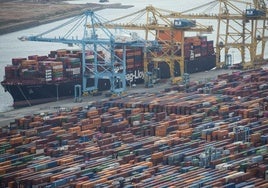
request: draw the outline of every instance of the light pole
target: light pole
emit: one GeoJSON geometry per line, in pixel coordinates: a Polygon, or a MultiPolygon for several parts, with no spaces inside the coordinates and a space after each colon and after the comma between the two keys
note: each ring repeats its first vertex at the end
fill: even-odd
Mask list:
{"type": "Polygon", "coordinates": [[[232,52],[232,65],[234,65],[234,50],[232,50],[231,54],[232,52]]]}
{"type": "Polygon", "coordinates": [[[59,84],[57,82],[56,87],[56,99],[58,102],[59,98],[59,91],[58,90],[59,84]]]}

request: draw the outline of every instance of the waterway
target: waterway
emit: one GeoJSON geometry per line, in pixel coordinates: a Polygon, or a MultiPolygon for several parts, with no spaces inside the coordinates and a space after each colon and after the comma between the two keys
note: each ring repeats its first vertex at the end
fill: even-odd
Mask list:
{"type": "MultiPolygon", "coordinates": [[[[69,48],[66,44],[56,43],[41,42],[21,41],[17,38],[21,36],[26,36],[39,34],[58,26],[63,23],[64,23],[69,19],[66,19],[32,28],[19,31],[3,35],[0,36],[0,77],[0,81],[2,81],[4,77],[5,66],[11,63],[12,58],[25,57],[32,55],[47,55],[52,50],[63,49],[67,49],[69,48]]],[[[193,7],[204,4],[208,2],[207,0],[190,1],[186,0],[137,0],[133,1],[123,0],[108,0],[110,1],[105,3],[120,3],[124,5],[134,5],[134,7],[127,9],[106,9],[95,12],[99,15],[108,20],[129,14],[135,12],[144,8],[151,5],[158,8],[180,12],[184,10],[187,10],[193,7]]],[[[0,112],[3,112],[12,109],[13,100],[9,93],[5,92],[3,88],[0,85],[0,112]]],[[[77,3],[81,4],[90,3],[99,3],[99,0],[75,0],[66,2],[70,3],[77,3]]],[[[211,25],[216,23],[210,20],[206,20],[204,24],[211,25]]],[[[212,40],[213,38],[215,41],[215,33],[208,35],[208,39],[212,40]]],[[[211,12],[213,9],[207,11],[211,12]]],[[[61,35],[58,33],[59,37],[61,35]]]]}

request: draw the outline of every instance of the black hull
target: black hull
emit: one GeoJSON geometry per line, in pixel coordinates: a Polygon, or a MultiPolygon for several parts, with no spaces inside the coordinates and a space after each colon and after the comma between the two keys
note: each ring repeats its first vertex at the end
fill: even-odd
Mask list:
{"type": "Polygon", "coordinates": [[[216,56],[214,55],[210,55],[212,56],[205,56],[196,58],[192,60],[186,60],[185,63],[185,72],[190,74],[195,73],[207,71],[212,69],[216,67],[216,56]]]}
{"type": "MultiPolygon", "coordinates": [[[[22,107],[51,102],[68,98],[74,97],[75,90],[74,90],[76,83],[81,85],[81,81],[77,80],[68,81],[48,84],[8,84],[1,82],[6,91],[10,93],[14,101],[13,105],[15,108],[22,107]]],[[[216,66],[216,58],[215,55],[200,57],[193,60],[185,60],[185,71],[188,73],[195,73],[210,70],[216,66]]],[[[141,67],[138,69],[127,70],[126,81],[127,85],[132,84],[142,84],[144,81],[144,75],[143,68],[141,67]]],[[[98,83],[98,90],[101,91],[109,90],[111,85],[109,79],[100,79],[98,83]]],[[[160,66],[161,71],[160,78],[170,78],[170,70],[168,65],[164,61],[160,66]]],[[[174,71],[174,76],[180,76],[180,69],[179,64],[175,64],[174,71]]],[[[88,87],[92,87],[95,79],[88,79],[88,87]]]]}
{"type": "Polygon", "coordinates": [[[76,84],[81,84],[81,81],[71,81],[67,82],[60,83],[46,84],[30,84],[24,85],[16,84],[6,84],[2,83],[6,91],[10,93],[13,99],[14,100],[13,105],[15,108],[34,105],[49,102],[51,102],[64,99],[69,98],[74,96],[74,88],[76,84]]]}
{"type": "MultiPolygon", "coordinates": [[[[216,56],[214,55],[209,55],[211,56],[206,56],[198,57],[192,60],[188,60],[186,59],[184,63],[185,63],[184,70],[182,71],[180,70],[180,66],[178,62],[175,62],[174,67],[174,76],[177,77],[182,76],[181,73],[182,72],[189,73],[189,74],[207,71],[212,69],[216,67],[216,56]]],[[[159,71],[159,77],[163,79],[171,78],[170,77],[170,70],[169,66],[166,62],[162,62],[158,64],[160,70],[159,71]]],[[[148,67],[149,71],[152,71],[152,67],[148,67]]]]}

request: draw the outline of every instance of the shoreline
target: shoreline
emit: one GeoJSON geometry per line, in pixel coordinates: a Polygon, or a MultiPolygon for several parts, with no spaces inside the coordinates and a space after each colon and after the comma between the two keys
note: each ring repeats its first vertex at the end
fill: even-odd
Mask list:
{"type": "Polygon", "coordinates": [[[106,9],[125,9],[133,7],[133,5],[122,5],[121,3],[107,4],[90,3],[84,4],[69,4],[60,2],[52,3],[37,3],[23,2],[23,3],[14,1],[16,2],[0,2],[1,7],[0,12],[0,35],[2,35],[26,29],[61,20],[73,17],[79,15],[88,10],[92,10],[94,11],[106,9]]]}

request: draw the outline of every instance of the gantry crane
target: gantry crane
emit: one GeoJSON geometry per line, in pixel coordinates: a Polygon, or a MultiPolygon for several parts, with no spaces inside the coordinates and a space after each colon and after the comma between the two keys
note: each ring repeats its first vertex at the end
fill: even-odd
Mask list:
{"type": "MultiPolygon", "coordinates": [[[[159,69],[158,66],[160,62],[165,62],[169,65],[170,71],[170,76],[172,79],[178,76],[182,76],[185,71],[184,68],[184,40],[185,32],[204,32],[211,33],[213,30],[212,26],[205,26],[192,20],[177,20],[177,23],[165,16],[165,15],[169,15],[170,11],[167,11],[163,9],[156,8],[152,6],[148,6],[143,9],[133,13],[111,20],[107,22],[103,23],[106,28],[122,28],[128,30],[139,30],[144,31],[144,38],[146,41],[155,40],[160,48],[146,48],[144,55],[144,73],[150,75],[155,69],[159,69]],[[175,62],[179,64],[180,70],[174,70],[175,62]],[[128,19],[132,19],[129,22],[128,19]],[[123,22],[123,24],[118,22],[123,22]]],[[[88,27],[100,27],[97,25],[93,25],[89,24],[88,27]]]]}
{"type": "Polygon", "coordinates": [[[181,12],[170,12],[170,14],[164,16],[168,18],[183,18],[201,20],[213,20],[217,21],[216,47],[217,63],[217,67],[222,67],[226,65],[227,59],[232,52],[229,52],[235,49],[240,53],[242,68],[253,68],[261,65],[268,61],[264,58],[267,53],[267,49],[266,45],[268,37],[268,19],[267,8],[264,0],[243,1],[241,0],[214,0],[203,5],[181,12]],[[208,13],[210,10],[214,10],[217,9],[217,12],[208,13]],[[206,13],[196,13],[202,10],[206,13]],[[249,56],[248,59],[245,57],[249,56]]]}
{"type": "MultiPolygon", "coordinates": [[[[225,67],[230,61],[234,64],[234,55],[239,57],[242,60],[239,63],[244,69],[258,67],[268,62],[264,55],[267,55],[268,23],[268,10],[264,0],[214,0],[204,4],[181,12],[177,12],[168,10],[160,9],[150,6],[131,14],[112,20],[108,23],[104,23],[109,27],[120,27],[137,30],[146,30],[145,38],[147,41],[148,33],[162,30],[169,31],[174,37],[174,30],[179,29],[174,27],[170,20],[173,19],[202,20],[211,22],[215,20],[216,30],[216,64],[218,68],[225,67]],[[113,22],[121,20],[134,15],[137,16],[131,22],[123,24],[116,24],[113,22]],[[145,24],[135,24],[134,21],[139,18],[139,14],[142,15],[146,13],[145,24]],[[212,10],[217,10],[213,12],[212,10]]],[[[162,56],[162,59],[158,57],[155,60],[165,60],[169,65],[171,70],[173,70],[174,61],[179,60],[180,62],[181,70],[183,70],[183,50],[182,55],[179,57],[173,55],[174,53],[168,56],[162,56]]],[[[172,46],[176,45],[176,41],[172,36],[168,45],[164,41],[165,47],[169,45],[169,49],[172,49],[172,46]]],[[[193,28],[184,28],[184,31],[193,31],[193,28]]],[[[151,60],[146,57],[147,61],[145,65],[151,60]]],[[[201,32],[200,28],[194,30],[201,32]]],[[[145,66],[145,71],[147,70],[147,66],[145,66]]],[[[173,71],[171,71],[171,75],[173,76],[173,71]]],[[[183,36],[181,41],[183,44],[183,36]]],[[[210,26],[207,29],[209,30],[210,26]]]]}
{"type": "Polygon", "coordinates": [[[49,30],[38,35],[32,36],[26,36],[19,38],[23,40],[45,42],[62,43],[70,45],[70,46],[75,45],[79,46],[82,50],[82,89],[84,93],[98,90],[98,79],[109,79],[111,85],[110,89],[112,93],[120,93],[124,91],[126,87],[126,48],[128,46],[138,46],[142,47],[146,45],[142,41],[137,38],[132,38],[126,41],[118,40],[111,31],[102,25],[103,19],[93,11],[89,10],[84,13],[71,19],[55,28],[49,30]],[[87,51],[93,52],[94,59],[93,63],[86,63],[87,55],[87,51]],[[115,55],[115,48],[122,49],[123,53],[122,58],[115,55]],[[102,30],[97,32],[95,26],[90,29],[86,26],[90,22],[93,26],[98,25],[102,30]],[[93,79],[95,83],[89,84],[88,79],[93,79]],[[61,33],[61,37],[54,37],[57,33],[61,33]],[[105,56],[99,54],[99,50],[103,52],[105,56]],[[105,37],[100,38],[99,34],[105,37]]]}

